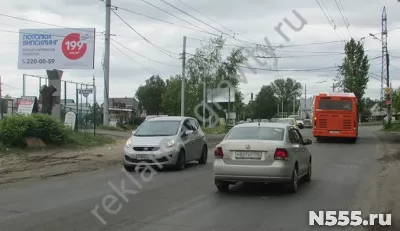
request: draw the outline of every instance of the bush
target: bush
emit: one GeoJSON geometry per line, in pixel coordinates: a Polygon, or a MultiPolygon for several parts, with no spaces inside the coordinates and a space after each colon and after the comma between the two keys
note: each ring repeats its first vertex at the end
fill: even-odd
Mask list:
{"type": "Polygon", "coordinates": [[[68,134],[67,128],[65,128],[63,124],[53,119],[48,115],[40,114],[35,114],[27,116],[23,115],[18,115],[6,118],[0,121],[0,139],[3,144],[11,146],[22,147],[26,147],[26,139],[30,137],[35,137],[40,139],[47,144],[61,144],[66,142],[68,134]]]}

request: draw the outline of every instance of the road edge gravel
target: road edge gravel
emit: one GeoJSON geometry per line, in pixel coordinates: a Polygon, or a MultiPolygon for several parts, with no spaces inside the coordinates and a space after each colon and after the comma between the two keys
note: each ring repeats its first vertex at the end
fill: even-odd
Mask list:
{"type": "Polygon", "coordinates": [[[376,150],[373,157],[373,163],[370,171],[366,173],[361,183],[361,187],[356,191],[352,210],[362,211],[363,216],[373,213],[388,213],[392,214],[392,227],[389,228],[376,226],[362,227],[349,227],[342,229],[347,231],[351,230],[370,231],[400,231],[400,182],[397,180],[400,175],[400,156],[395,157],[400,151],[400,133],[390,132],[375,131],[376,150]]]}

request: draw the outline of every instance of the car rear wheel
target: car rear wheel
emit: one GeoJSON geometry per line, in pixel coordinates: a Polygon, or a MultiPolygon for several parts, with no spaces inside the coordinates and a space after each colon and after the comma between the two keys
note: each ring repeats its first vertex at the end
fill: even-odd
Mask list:
{"type": "Polygon", "coordinates": [[[306,182],[310,182],[311,181],[312,169],[312,163],[310,158],[308,165],[308,171],[304,178],[306,182]]]}
{"type": "Polygon", "coordinates": [[[181,150],[178,155],[177,161],[176,162],[176,166],[175,166],[177,170],[184,170],[186,166],[186,156],[184,151],[182,150],[181,150]]]}
{"type": "Polygon", "coordinates": [[[295,167],[292,173],[292,177],[290,181],[291,182],[289,182],[285,184],[285,188],[288,193],[295,193],[297,192],[298,184],[298,172],[297,167],[295,167]]]}
{"type": "Polygon", "coordinates": [[[208,153],[207,146],[204,145],[203,147],[201,156],[199,160],[197,161],[201,164],[206,164],[207,162],[208,157],[208,153]]]}
{"type": "Polygon", "coordinates": [[[226,182],[222,181],[215,181],[215,184],[218,190],[218,191],[223,192],[228,192],[229,190],[229,188],[230,184],[226,182]]]}

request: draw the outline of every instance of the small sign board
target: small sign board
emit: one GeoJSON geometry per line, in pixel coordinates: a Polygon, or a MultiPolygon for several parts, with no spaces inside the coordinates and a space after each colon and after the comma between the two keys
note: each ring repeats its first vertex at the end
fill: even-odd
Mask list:
{"type": "Polygon", "coordinates": [[[34,106],[37,100],[38,99],[34,96],[22,96],[18,103],[18,107],[17,112],[19,114],[31,115],[33,111],[34,106]]]}
{"type": "Polygon", "coordinates": [[[71,128],[73,131],[75,128],[76,118],[76,114],[74,112],[70,111],[66,113],[64,121],[64,125],[67,127],[71,128]]]}
{"type": "Polygon", "coordinates": [[[88,97],[88,95],[93,93],[93,89],[80,89],[79,92],[80,95],[81,93],[84,97],[88,97]]]}
{"type": "Polygon", "coordinates": [[[386,86],[385,91],[388,95],[391,91],[391,88],[387,87],[386,86]]]}

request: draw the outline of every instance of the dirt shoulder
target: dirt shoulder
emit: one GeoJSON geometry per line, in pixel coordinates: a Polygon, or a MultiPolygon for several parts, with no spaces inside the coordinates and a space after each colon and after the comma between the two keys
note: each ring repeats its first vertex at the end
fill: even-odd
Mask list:
{"type": "Polygon", "coordinates": [[[122,150],[126,141],[126,138],[119,138],[115,143],[99,147],[77,150],[55,149],[43,151],[36,151],[28,153],[0,155],[0,185],[2,184],[25,180],[34,180],[43,179],[55,176],[63,175],[75,172],[80,172],[91,171],[103,168],[122,162],[122,150]]]}
{"type": "MultiPolygon", "coordinates": [[[[357,196],[355,206],[351,209],[362,211],[363,215],[380,213],[392,215],[392,227],[381,227],[375,226],[351,228],[345,230],[392,231],[396,231],[400,230],[400,183],[399,179],[400,175],[400,142],[394,141],[398,138],[394,138],[392,134],[381,132],[376,132],[377,140],[376,150],[374,158],[377,162],[365,175],[364,183],[363,185],[356,194],[357,196]]],[[[400,137],[400,133],[394,135],[400,137]]]]}

